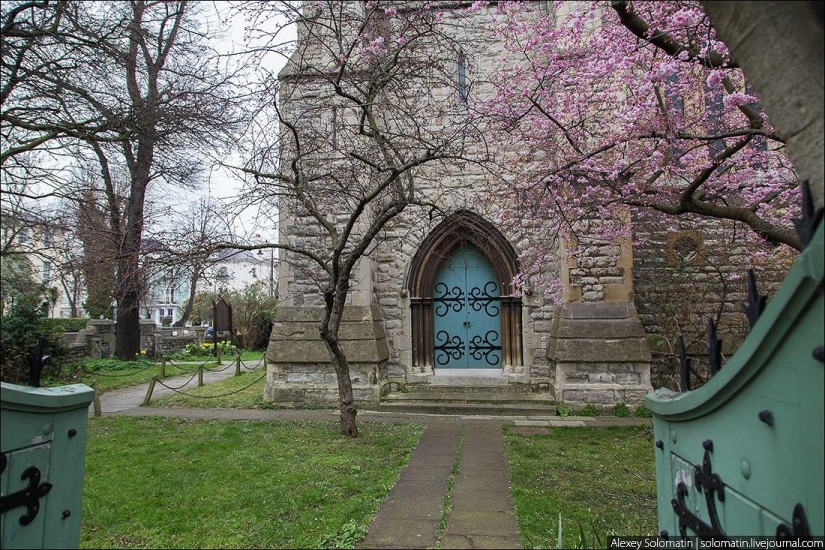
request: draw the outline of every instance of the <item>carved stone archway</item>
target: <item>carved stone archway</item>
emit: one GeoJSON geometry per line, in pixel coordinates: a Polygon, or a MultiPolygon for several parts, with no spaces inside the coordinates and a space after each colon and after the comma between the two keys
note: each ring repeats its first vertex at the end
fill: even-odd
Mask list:
{"type": "Polygon", "coordinates": [[[436,276],[441,264],[457,246],[463,243],[469,243],[485,256],[492,266],[501,290],[501,306],[502,366],[506,370],[523,365],[522,344],[522,306],[521,297],[515,295],[513,280],[519,270],[518,258],[513,248],[502,234],[490,223],[470,211],[458,211],[448,217],[436,227],[424,241],[413,259],[407,282],[407,288],[410,297],[412,344],[412,366],[422,372],[432,369],[434,362],[433,311],[433,293],[436,276]]]}

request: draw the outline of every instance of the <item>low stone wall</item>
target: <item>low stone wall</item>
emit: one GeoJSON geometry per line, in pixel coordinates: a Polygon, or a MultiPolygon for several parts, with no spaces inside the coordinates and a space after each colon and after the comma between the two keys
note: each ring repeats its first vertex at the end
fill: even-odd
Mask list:
{"type": "MultiPolygon", "coordinates": [[[[307,403],[326,405],[336,405],[339,399],[337,379],[324,344],[318,334],[318,326],[323,316],[323,308],[311,308],[281,307],[276,312],[268,349],[266,353],[267,372],[264,399],[271,402],[307,403]]],[[[360,408],[377,407],[383,389],[386,384],[388,352],[384,332],[377,309],[373,307],[351,306],[346,308],[338,336],[348,357],[355,403],[360,408]]]]}
{"type": "Polygon", "coordinates": [[[555,400],[574,408],[591,405],[601,410],[609,410],[619,403],[638,406],[644,402],[644,396],[652,390],[650,382],[650,368],[651,356],[643,329],[633,304],[629,302],[614,302],[582,303],[565,303],[557,308],[548,356],[555,369],[555,400]]]}
{"type": "MultiPolygon", "coordinates": [[[[151,357],[167,356],[181,351],[189,344],[201,345],[204,341],[205,327],[157,327],[152,320],[140,320],[140,342],[141,350],[145,350],[147,355],[151,357]]],[[[116,323],[111,320],[90,320],[85,329],[74,333],[66,333],[63,338],[67,345],[69,360],[77,360],[87,357],[96,359],[113,357],[115,349],[115,331],[116,323]]]]}
{"type": "Polygon", "coordinates": [[[168,356],[181,351],[189,344],[201,345],[204,340],[205,327],[162,327],[157,329],[154,334],[155,339],[154,344],[153,355],[158,356],[168,356]]]}

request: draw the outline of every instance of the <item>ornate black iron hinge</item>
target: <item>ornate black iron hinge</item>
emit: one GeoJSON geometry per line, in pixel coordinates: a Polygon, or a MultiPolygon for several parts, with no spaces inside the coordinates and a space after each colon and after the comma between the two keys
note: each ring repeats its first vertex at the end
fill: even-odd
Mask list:
{"type": "Polygon", "coordinates": [[[677,487],[677,497],[671,500],[672,506],[679,519],[679,531],[682,538],[687,539],[687,529],[693,531],[698,538],[703,540],[714,539],[727,539],[723,531],[718,517],[714,495],[720,502],[724,502],[724,485],[719,475],[712,472],[712,467],[710,453],[713,449],[713,444],[711,440],[706,440],[703,444],[705,450],[702,467],[696,466],[694,470],[694,481],[696,488],[703,491],[711,524],[709,525],[691,511],[684,499],[688,493],[688,489],[684,482],[680,482],[677,487]]]}
{"type": "MultiPolygon", "coordinates": [[[[20,506],[26,506],[28,511],[19,517],[20,524],[25,526],[32,522],[38,514],[40,506],[39,499],[45,496],[52,489],[52,484],[47,482],[40,484],[41,473],[38,467],[32,466],[24,470],[20,479],[29,480],[28,485],[19,491],[7,495],[0,500],[0,513],[4,513],[20,506]]],[[[8,462],[7,455],[3,454],[2,465],[4,470],[8,462]]]]}

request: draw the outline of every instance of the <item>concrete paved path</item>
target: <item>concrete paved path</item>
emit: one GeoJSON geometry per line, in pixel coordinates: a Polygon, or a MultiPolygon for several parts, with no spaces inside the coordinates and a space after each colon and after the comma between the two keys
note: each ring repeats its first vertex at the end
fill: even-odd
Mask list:
{"type": "Polygon", "coordinates": [[[451,508],[447,525],[441,541],[441,549],[500,548],[522,548],[521,537],[511,498],[506,457],[504,451],[503,436],[500,428],[475,426],[466,428],[461,451],[460,466],[451,495],[451,508]]]}
{"type": "Polygon", "coordinates": [[[399,479],[376,515],[360,548],[433,548],[438,539],[442,510],[448,488],[448,482],[457,454],[462,427],[455,425],[430,426],[425,430],[407,465],[402,469],[399,479]]]}
{"type": "Polygon", "coordinates": [[[433,548],[440,539],[440,548],[522,548],[520,533],[509,493],[507,462],[504,454],[503,437],[499,426],[482,425],[430,424],[426,429],[407,466],[402,470],[398,481],[377,513],[360,548],[433,548]]]}

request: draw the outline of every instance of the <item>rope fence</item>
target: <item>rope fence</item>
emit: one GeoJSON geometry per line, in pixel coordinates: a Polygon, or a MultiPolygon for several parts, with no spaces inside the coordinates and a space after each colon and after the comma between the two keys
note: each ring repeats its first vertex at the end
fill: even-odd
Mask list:
{"type": "Polygon", "coordinates": [[[265,363],[265,356],[261,357],[256,364],[249,366],[242,361],[241,353],[236,352],[232,354],[232,359],[224,367],[219,349],[216,357],[208,359],[199,364],[192,363],[182,364],[170,358],[165,357],[159,358],[144,366],[137,368],[129,368],[127,372],[106,372],[102,370],[81,369],[84,375],[92,376],[92,385],[95,390],[94,409],[94,416],[100,416],[102,412],[100,401],[100,391],[98,387],[98,378],[108,378],[113,379],[129,377],[154,369],[158,369],[157,374],[153,374],[149,380],[146,394],[141,406],[149,406],[155,388],[157,383],[175,393],[189,397],[205,399],[224,397],[243,392],[260,381],[267,375],[265,371],[260,377],[239,389],[216,395],[194,395],[180,390],[189,386],[197,376],[197,387],[204,387],[204,372],[217,373],[224,372],[234,367],[234,376],[240,376],[245,371],[250,372],[259,370],[265,363]],[[183,384],[172,386],[162,381],[166,378],[190,376],[183,384]],[[218,363],[213,367],[206,366],[218,363]]]}
{"type": "MultiPolygon", "coordinates": [[[[243,387],[233,391],[215,395],[195,395],[179,391],[181,387],[173,388],[158,380],[156,382],[175,393],[188,397],[204,399],[209,399],[223,397],[239,393],[256,384],[266,376],[264,372],[260,377],[243,387]]],[[[147,398],[151,400],[151,392],[147,392],[147,398]]],[[[146,402],[148,405],[148,400],[146,402]]]]}
{"type": "Polygon", "coordinates": [[[160,375],[154,375],[150,381],[147,390],[142,406],[148,406],[151,400],[156,384],[158,384],[175,393],[189,397],[204,399],[208,399],[228,396],[242,392],[259,382],[267,375],[265,371],[260,377],[243,387],[226,393],[215,395],[194,395],[180,390],[189,385],[196,376],[198,377],[197,387],[204,387],[203,375],[205,371],[216,373],[223,372],[231,368],[235,368],[234,376],[240,376],[243,368],[251,372],[260,368],[264,363],[264,357],[262,357],[254,367],[247,367],[241,359],[241,355],[237,354],[232,362],[224,367],[220,368],[209,368],[205,366],[212,361],[208,361],[196,367],[196,371],[192,375],[185,383],[174,387],[162,382],[165,375],[165,368],[167,364],[180,369],[180,365],[176,365],[170,360],[164,360],[161,364],[161,371],[160,375]]]}

